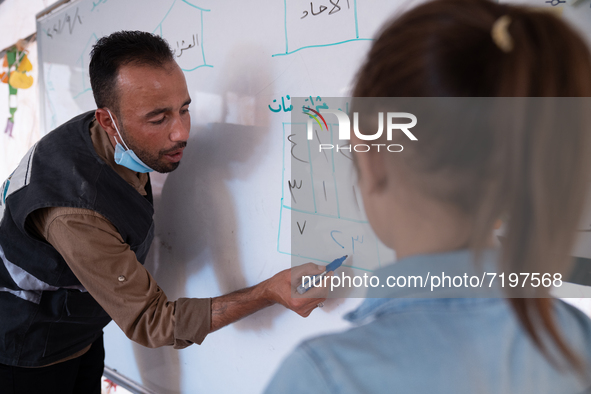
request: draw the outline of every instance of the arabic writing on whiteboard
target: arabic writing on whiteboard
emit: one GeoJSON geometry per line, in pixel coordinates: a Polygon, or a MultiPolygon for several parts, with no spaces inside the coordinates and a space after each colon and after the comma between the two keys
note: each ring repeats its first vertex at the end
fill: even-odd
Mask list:
{"type": "Polygon", "coordinates": [[[176,46],[177,47],[173,48],[173,52],[176,57],[181,57],[183,53],[183,51],[193,48],[199,45],[198,34],[193,34],[192,37],[192,44],[191,42],[185,43],[185,40],[181,40],[181,41],[180,45],[178,39],[176,42],[176,46]]]}
{"type": "Polygon", "coordinates": [[[372,271],[380,266],[383,260],[391,261],[393,253],[381,244],[367,223],[356,184],[354,167],[350,150],[350,142],[338,140],[338,124],[328,123],[328,127],[314,125],[314,139],[307,140],[307,111],[314,110],[344,108],[348,114],[349,100],[343,98],[336,100],[319,96],[295,97],[286,95],[276,99],[273,105],[268,107],[274,112],[290,112],[292,121],[283,123],[284,142],[283,159],[282,192],[278,244],[278,252],[311,260],[329,263],[337,255],[347,254],[353,258],[345,266],[366,271],[372,271]],[[339,150],[326,151],[317,149],[322,143],[330,143],[339,145],[339,150]],[[303,109],[293,112],[293,108],[303,109]],[[280,99],[290,98],[288,102],[280,99]]]}
{"type": "Polygon", "coordinates": [[[77,6],[73,18],[67,11],[62,18],[59,18],[57,22],[52,25],[49,29],[44,30],[45,34],[52,39],[57,36],[62,34],[62,32],[67,31],[71,36],[77,24],[82,24],[82,19],[79,13],[79,9],[77,6]]]}
{"type": "MultiPolygon", "coordinates": [[[[286,95],[281,97],[281,104],[278,103],[278,99],[273,99],[271,104],[268,105],[269,110],[275,113],[284,112],[289,112],[293,110],[293,105],[290,103],[291,99],[291,95],[286,95]],[[286,101],[288,102],[289,106],[286,106],[286,101]]],[[[302,110],[305,114],[310,111],[310,107],[314,107],[317,112],[321,109],[330,109],[327,103],[323,102],[322,97],[316,96],[315,100],[312,96],[308,96],[308,98],[304,99],[304,105],[302,106],[302,110]]],[[[349,114],[349,101],[344,104],[345,110],[339,107],[338,110],[344,111],[345,113],[349,114]]]]}
{"type": "MultiPolygon", "coordinates": [[[[330,8],[324,5],[320,4],[318,9],[317,12],[314,12],[314,7],[313,2],[310,2],[310,13],[306,10],[303,11],[303,16],[299,19],[303,19],[306,17],[310,14],[314,16],[320,15],[321,14],[330,8]]],[[[331,15],[340,11],[341,11],[341,6],[339,6],[339,4],[340,0],[330,0],[330,4],[332,7],[328,13],[328,15],[331,15]]],[[[347,0],[347,9],[351,9],[350,8],[349,0],[347,0]]]]}

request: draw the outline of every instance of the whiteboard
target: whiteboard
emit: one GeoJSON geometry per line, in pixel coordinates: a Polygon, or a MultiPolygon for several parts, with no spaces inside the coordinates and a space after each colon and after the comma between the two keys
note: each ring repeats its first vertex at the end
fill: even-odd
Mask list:
{"type": "MultiPolygon", "coordinates": [[[[77,0],[37,20],[42,128],[44,134],[81,112],[95,108],[88,76],[89,51],[98,38],[118,30],[142,30],[162,35],[169,42],[186,77],[191,97],[192,132],[180,168],[169,175],[153,174],[156,235],[146,265],[171,301],[180,297],[212,297],[255,284],[296,263],[329,260],[319,245],[303,253],[290,249],[290,232],[299,231],[282,199],[289,192],[284,174],[291,127],[289,110],[292,97],[336,97],[349,95],[354,75],[370,45],[371,40],[385,19],[418,4],[419,0],[317,0],[214,1],[210,0],[77,0]]],[[[178,351],[171,348],[147,349],[130,342],[112,322],[105,330],[106,365],[159,393],[261,393],[281,361],[303,338],[348,328],[341,315],[355,307],[361,299],[332,299],[306,319],[275,305],[208,336],[202,345],[178,351]]],[[[572,13],[580,26],[591,26],[589,4],[584,2],[572,13]]],[[[383,250],[379,257],[385,262],[394,258],[392,251],[383,250]]],[[[348,268],[352,274],[363,273],[357,268],[348,268]]],[[[540,0],[538,6],[551,6],[540,0]]],[[[370,228],[361,229],[371,236],[370,228]]],[[[340,174],[347,177],[346,167],[340,174]]]]}

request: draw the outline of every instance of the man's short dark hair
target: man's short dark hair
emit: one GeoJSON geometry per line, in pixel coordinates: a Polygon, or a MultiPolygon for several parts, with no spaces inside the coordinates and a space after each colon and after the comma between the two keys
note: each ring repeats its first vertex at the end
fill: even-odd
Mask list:
{"type": "Polygon", "coordinates": [[[91,58],[89,72],[92,89],[97,108],[107,107],[114,111],[118,111],[118,93],[116,85],[116,81],[120,67],[129,64],[144,65],[156,67],[163,67],[168,63],[174,60],[174,56],[168,44],[163,38],[150,33],[139,31],[120,31],[99,39],[94,46],[90,54],[91,58]]]}

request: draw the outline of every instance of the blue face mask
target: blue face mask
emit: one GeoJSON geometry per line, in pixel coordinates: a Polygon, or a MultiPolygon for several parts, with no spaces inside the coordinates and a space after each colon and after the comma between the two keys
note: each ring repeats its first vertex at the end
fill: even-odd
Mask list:
{"type": "Polygon", "coordinates": [[[134,150],[129,149],[123,140],[116,124],[109,110],[107,110],[119,137],[121,141],[125,145],[125,149],[118,141],[115,149],[114,158],[116,163],[129,169],[136,172],[145,173],[155,171],[149,167],[141,161],[133,151],[134,150]]]}

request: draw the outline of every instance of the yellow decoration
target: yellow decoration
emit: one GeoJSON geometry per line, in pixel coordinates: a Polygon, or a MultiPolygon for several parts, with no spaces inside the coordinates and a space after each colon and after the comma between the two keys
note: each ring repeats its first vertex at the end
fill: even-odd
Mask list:
{"type": "Polygon", "coordinates": [[[28,55],[24,55],[20,62],[19,67],[18,65],[17,71],[22,72],[32,71],[33,67],[27,56],[28,55]]]}
{"type": "Polygon", "coordinates": [[[10,73],[9,83],[13,88],[20,89],[26,89],[31,87],[33,83],[33,77],[27,75],[23,72],[16,71],[10,73]]]}

